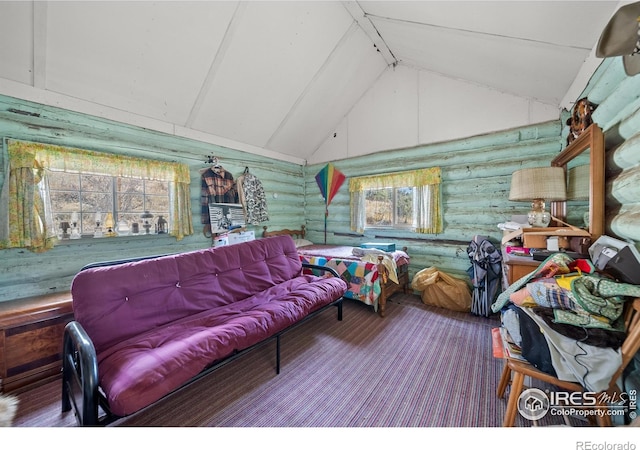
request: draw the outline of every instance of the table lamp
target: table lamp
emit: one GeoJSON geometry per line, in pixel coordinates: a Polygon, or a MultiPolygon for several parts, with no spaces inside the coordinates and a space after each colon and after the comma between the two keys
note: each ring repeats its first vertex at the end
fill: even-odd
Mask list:
{"type": "Polygon", "coordinates": [[[547,227],[551,220],[551,213],[545,210],[545,201],[562,201],[566,200],[566,185],[564,171],[563,167],[556,167],[551,166],[522,169],[512,173],[511,187],[509,196],[509,200],[516,201],[531,201],[532,208],[528,215],[528,223],[533,227],[547,227]]]}

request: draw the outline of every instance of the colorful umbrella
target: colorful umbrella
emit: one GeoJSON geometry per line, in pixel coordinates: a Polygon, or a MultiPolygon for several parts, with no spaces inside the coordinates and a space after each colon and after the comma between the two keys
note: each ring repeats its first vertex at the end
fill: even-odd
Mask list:
{"type": "Polygon", "coordinates": [[[326,235],[328,211],[328,206],[345,180],[345,175],[338,170],[329,162],[321,171],[316,174],[315,178],[325,202],[324,237],[325,245],[326,243],[326,235]]]}

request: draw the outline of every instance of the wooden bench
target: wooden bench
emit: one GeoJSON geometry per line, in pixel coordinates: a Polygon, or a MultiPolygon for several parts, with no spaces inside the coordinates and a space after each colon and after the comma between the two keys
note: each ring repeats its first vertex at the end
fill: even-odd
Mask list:
{"type": "Polygon", "coordinates": [[[62,338],[66,324],[74,319],[70,292],[60,292],[38,296],[0,302],[0,393],[18,393],[61,377],[62,338]]]}

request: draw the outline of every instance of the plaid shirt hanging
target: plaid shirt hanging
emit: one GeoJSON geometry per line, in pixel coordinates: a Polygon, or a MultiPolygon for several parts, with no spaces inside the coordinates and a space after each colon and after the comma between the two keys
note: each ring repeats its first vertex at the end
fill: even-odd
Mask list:
{"type": "Polygon", "coordinates": [[[205,169],[201,174],[201,224],[210,224],[209,207],[209,203],[239,203],[239,199],[235,181],[231,173],[219,167],[205,169]]]}

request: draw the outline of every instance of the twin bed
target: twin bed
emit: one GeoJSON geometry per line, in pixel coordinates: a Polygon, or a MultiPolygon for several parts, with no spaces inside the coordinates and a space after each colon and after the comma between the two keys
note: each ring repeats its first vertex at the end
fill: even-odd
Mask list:
{"type": "Polygon", "coordinates": [[[405,249],[392,252],[384,252],[374,249],[362,249],[358,247],[334,245],[315,244],[305,239],[305,226],[297,230],[286,229],[274,231],[267,231],[266,225],[263,229],[263,237],[282,235],[290,235],[295,241],[301,261],[306,263],[334,268],[347,283],[349,287],[345,297],[370,305],[381,317],[385,317],[387,300],[394,294],[401,291],[407,294],[410,290],[410,285],[408,269],[410,259],[405,249]]]}

